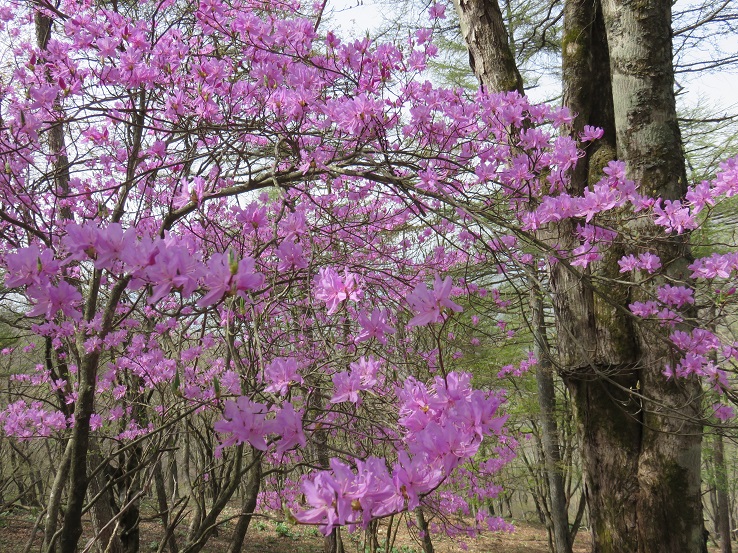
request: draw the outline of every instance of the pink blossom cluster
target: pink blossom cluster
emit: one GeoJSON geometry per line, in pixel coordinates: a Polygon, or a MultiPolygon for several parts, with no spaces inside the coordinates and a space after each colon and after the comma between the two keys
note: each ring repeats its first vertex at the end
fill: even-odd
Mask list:
{"type": "Polygon", "coordinates": [[[449,298],[452,292],[453,286],[451,278],[447,277],[441,281],[440,275],[435,275],[434,289],[429,289],[425,283],[418,284],[412,292],[408,295],[407,300],[415,315],[409,322],[407,326],[423,326],[432,323],[443,322],[447,316],[443,313],[444,307],[452,311],[459,312],[464,309],[449,298]]]}
{"type": "Polygon", "coordinates": [[[224,419],[215,423],[214,428],[219,433],[228,434],[227,438],[222,442],[219,448],[227,447],[236,444],[247,443],[256,449],[266,451],[269,446],[265,438],[270,435],[277,435],[276,448],[277,453],[284,453],[296,446],[306,447],[306,439],[302,427],[302,414],[294,409],[293,405],[287,401],[280,409],[270,410],[266,404],[255,402],[243,395],[234,401],[225,401],[224,419]]]}
{"type": "Polygon", "coordinates": [[[0,423],[5,433],[10,436],[14,436],[20,439],[26,439],[50,436],[54,433],[63,430],[67,427],[67,420],[61,411],[50,411],[44,407],[43,403],[38,401],[30,404],[23,400],[19,400],[6,406],[0,414],[0,423]]]}
{"type": "Polygon", "coordinates": [[[357,301],[362,297],[363,293],[361,289],[358,276],[345,269],[342,277],[336,270],[330,267],[323,267],[319,271],[315,279],[314,288],[314,294],[315,298],[325,302],[328,309],[327,314],[331,315],[337,311],[343,302],[348,300],[357,301]]]}
{"type": "Polygon", "coordinates": [[[332,378],[334,389],[330,402],[334,404],[348,401],[355,404],[361,401],[359,392],[371,390],[375,389],[380,383],[381,376],[378,372],[382,363],[370,357],[362,357],[357,361],[350,364],[350,371],[342,371],[333,374],[332,378]]]}
{"type": "Polygon", "coordinates": [[[498,435],[507,417],[497,415],[502,397],[471,388],[471,375],[463,373],[449,373],[445,378],[436,377],[432,386],[428,386],[410,377],[397,393],[400,400],[398,426],[402,434],[396,455],[397,460],[388,466],[387,461],[374,457],[354,462],[355,471],[347,464],[336,459],[331,461],[331,470],[321,472],[303,481],[303,489],[309,508],[294,513],[299,522],[319,525],[326,535],[336,526],[343,525],[365,527],[372,519],[412,509],[418,506],[423,496],[433,491],[465,460],[472,458],[476,453],[484,436],[498,435]]]}

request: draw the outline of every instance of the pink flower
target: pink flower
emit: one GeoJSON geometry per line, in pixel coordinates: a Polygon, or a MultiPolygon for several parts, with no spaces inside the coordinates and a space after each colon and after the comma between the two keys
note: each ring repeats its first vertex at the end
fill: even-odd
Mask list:
{"type": "Polygon", "coordinates": [[[232,209],[236,216],[236,220],[244,226],[244,230],[247,234],[252,233],[260,228],[265,226],[268,222],[267,211],[266,207],[262,206],[255,202],[253,202],[244,209],[236,207],[232,209]]]}
{"type": "Polygon", "coordinates": [[[302,413],[295,411],[294,407],[291,403],[287,402],[277,414],[275,419],[272,422],[272,431],[280,436],[280,440],[277,442],[276,451],[278,454],[282,454],[296,446],[305,447],[307,442],[302,427],[302,413]]]}
{"type": "Polygon", "coordinates": [[[191,296],[198,286],[198,279],[205,273],[205,269],[198,256],[193,254],[184,244],[176,244],[174,237],[163,240],[159,240],[152,255],[155,259],[152,265],[147,268],[146,274],[153,287],[152,293],[148,300],[148,304],[155,304],[174,289],[181,290],[183,297],[191,296]]]}
{"type": "Polygon", "coordinates": [[[376,360],[371,356],[367,357],[360,357],[358,361],[350,364],[351,372],[352,376],[357,376],[362,390],[367,390],[372,388],[378,384],[378,378],[377,374],[382,362],[376,360]]]}
{"type": "Polygon", "coordinates": [[[78,321],[82,317],[77,307],[82,301],[82,296],[76,288],[62,280],[58,285],[47,284],[44,286],[35,286],[29,287],[27,291],[30,298],[36,302],[33,308],[25,314],[30,317],[42,315],[48,320],[52,320],[60,310],[62,315],[78,321]]]}
{"type": "Polygon", "coordinates": [[[591,126],[589,125],[585,125],[583,131],[581,132],[579,137],[582,142],[588,142],[599,139],[604,135],[604,130],[600,128],[591,126]]]}
{"type": "Polygon", "coordinates": [[[268,449],[264,437],[267,432],[266,423],[267,406],[263,404],[251,401],[248,397],[243,396],[234,401],[226,401],[224,412],[224,419],[216,422],[213,428],[218,432],[231,434],[220,447],[244,443],[248,443],[253,447],[262,451],[268,449]]]}
{"type": "Polygon", "coordinates": [[[447,277],[442,281],[439,275],[436,275],[433,290],[429,290],[425,283],[421,283],[417,285],[413,292],[409,294],[407,299],[412,309],[417,314],[409,321],[408,326],[424,326],[430,323],[442,322],[445,318],[442,312],[444,307],[456,312],[461,312],[463,308],[449,299],[450,294],[452,290],[452,282],[451,277],[447,277]]]}
{"type": "Polygon", "coordinates": [[[653,206],[653,211],[656,216],[654,221],[657,225],[665,227],[669,231],[675,231],[679,234],[683,233],[687,230],[697,229],[698,223],[688,208],[685,207],[678,201],[667,200],[663,201],[663,209],[661,199],[653,206]]]}
{"type": "Polygon", "coordinates": [[[314,298],[325,302],[328,309],[327,314],[331,315],[337,311],[341,303],[346,300],[358,301],[363,294],[359,287],[358,277],[345,269],[343,278],[333,269],[329,267],[320,268],[319,274],[316,276],[314,285],[315,287],[314,298]]]}
{"type": "Polygon", "coordinates": [[[342,371],[333,375],[332,379],[334,386],[334,393],[330,400],[333,404],[345,402],[347,401],[356,404],[360,402],[359,392],[361,389],[361,383],[359,374],[354,372],[350,373],[346,371],[342,371]]]}
{"type": "Polygon", "coordinates": [[[264,275],[256,270],[255,260],[251,257],[244,257],[238,264],[238,269],[234,277],[235,287],[236,291],[239,296],[245,297],[244,292],[256,290],[264,284],[265,280],[264,275]]]}
{"type": "Polygon", "coordinates": [[[203,285],[210,291],[197,302],[198,307],[207,307],[216,303],[222,299],[224,295],[230,292],[232,276],[228,254],[215,253],[210,258],[205,275],[203,285]]]}
{"type": "Polygon", "coordinates": [[[723,421],[731,419],[735,417],[735,412],[733,408],[728,405],[716,403],[712,407],[715,416],[718,420],[723,421]]]}
{"type": "Polygon", "coordinates": [[[657,296],[660,301],[668,305],[679,307],[685,304],[694,304],[694,299],[692,290],[683,286],[672,286],[667,284],[658,288],[657,291],[657,296]]]}
{"type": "Polygon", "coordinates": [[[359,323],[361,330],[355,341],[358,343],[376,338],[378,342],[384,345],[388,342],[384,334],[395,334],[395,329],[387,324],[387,312],[375,306],[369,318],[363,313],[359,313],[359,323]]]}
{"type": "Polygon", "coordinates": [[[60,265],[58,261],[54,259],[54,254],[52,250],[46,249],[42,251],[36,246],[31,246],[26,248],[20,248],[14,253],[6,255],[5,259],[5,263],[7,270],[5,277],[7,287],[13,288],[25,285],[38,284],[48,281],[49,278],[57,273],[60,265]]]}
{"type": "Polygon", "coordinates": [[[301,245],[295,242],[294,237],[288,237],[276,248],[275,253],[280,261],[277,268],[279,272],[286,272],[290,270],[298,270],[307,268],[308,264],[303,254],[303,249],[301,245]]]}
{"type": "Polygon", "coordinates": [[[638,255],[639,267],[645,270],[650,274],[652,274],[660,268],[661,266],[660,258],[656,255],[648,252],[638,255]]]}
{"type": "Polygon", "coordinates": [[[336,489],[338,485],[334,477],[326,471],[320,471],[312,480],[304,479],[301,486],[307,503],[313,507],[305,511],[298,511],[294,513],[296,519],[303,524],[320,524],[323,535],[328,535],[337,524],[338,516],[336,512],[336,489]]]}
{"type": "Polygon", "coordinates": [[[638,267],[638,259],[633,255],[627,255],[618,260],[620,268],[619,272],[622,273],[628,272],[634,270],[638,267]]]}
{"type": "Polygon", "coordinates": [[[431,5],[428,12],[429,18],[432,20],[439,19],[443,19],[446,17],[445,12],[446,6],[439,2],[436,2],[431,5]]]}
{"type": "Polygon", "coordinates": [[[278,393],[283,396],[286,395],[290,386],[295,383],[303,383],[303,379],[298,372],[298,366],[297,361],[293,358],[286,358],[280,357],[275,359],[268,364],[264,371],[264,378],[269,384],[265,389],[266,392],[273,392],[278,393]]]}

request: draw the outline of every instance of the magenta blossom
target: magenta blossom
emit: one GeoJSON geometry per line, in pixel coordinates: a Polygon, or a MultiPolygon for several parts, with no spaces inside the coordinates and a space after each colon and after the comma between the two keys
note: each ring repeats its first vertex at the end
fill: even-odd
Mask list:
{"type": "Polygon", "coordinates": [[[358,276],[345,270],[342,278],[333,268],[325,267],[320,269],[319,273],[315,279],[315,298],[325,302],[328,309],[327,314],[331,315],[338,310],[342,302],[348,300],[357,301],[361,299],[363,293],[359,286],[358,276]]]}
{"type": "Polygon", "coordinates": [[[439,275],[436,275],[433,290],[429,290],[425,283],[418,284],[411,294],[409,294],[407,299],[412,309],[416,314],[408,323],[409,326],[424,326],[430,323],[442,322],[444,320],[443,308],[447,308],[456,312],[461,312],[463,308],[449,299],[452,289],[452,282],[451,277],[447,277],[442,281],[439,275]]]}

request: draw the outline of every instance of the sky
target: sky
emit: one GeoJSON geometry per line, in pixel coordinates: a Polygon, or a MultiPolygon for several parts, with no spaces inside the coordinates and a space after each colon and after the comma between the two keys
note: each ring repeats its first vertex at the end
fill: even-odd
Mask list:
{"type": "MultiPolygon", "coordinates": [[[[738,67],[731,71],[720,71],[710,74],[699,74],[681,75],[677,77],[677,83],[683,90],[679,100],[687,107],[701,106],[709,106],[718,112],[738,112],[738,67]]],[[[370,35],[383,22],[383,14],[388,8],[388,4],[381,5],[373,0],[329,0],[327,9],[331,11],[334,25],[345,37],[370,35]]],[[[530,97],[539,102],[558,95],[558,80],[551,79],[551,91],[544,88],[530,92],[530,97]]],[[[728,47],[730,41],[737,41],[738,37],[733,36],[724,38],[728,47]]],[[[450,1],[447,9],[453,9],[450,1]]],[[[678,0],[682,2],[689,0],[678,0]]]]}

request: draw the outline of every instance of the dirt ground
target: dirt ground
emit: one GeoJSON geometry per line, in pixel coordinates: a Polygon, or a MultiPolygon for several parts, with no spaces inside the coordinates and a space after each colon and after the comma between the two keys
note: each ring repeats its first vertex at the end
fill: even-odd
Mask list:
{"type": "MultiPolygon", "coordinates": [[[[323,539],[315,529],[272,520],[256,519],[250,527],[242,552],[247,553],[323,553],[323,539]]],[[[464,540],[468,551],[474,553],[547,553],[547,537],[545,528],[528,524],[519,524],[514,533],[488,533],[477,538],[464,540]]],[[[29,513],[16,512],[0,514],[0,553],[23,553],[26,549],[37,517],[29,513]]],[[[153,520],[142,523],[141,553],[153,553],[157,551],[162,533],[159,524],[153,520]]],[[[419,553],[423,550],[417,539],[402,525],[390,553],[419,553]]],[[[226,551],[232,525],[226,522],[221,528],[218,535],[210,540],[203,551],[207,553],[220,553],[226,551]]],[[[437,553],[447,553],[463,551],[461,539],[433,536],[434,547],[437,553]]],[[[344,533],[343,539],[346,553],[361,553],[363,546],[359,535],[351,536],[344,533]]],[[[587,533],[581,532],[576,540],[575,553],[585,553],[589,550],[587,533]]],[[[40,549],[40,530],[28,552],[33,553],[40,549]]],[[[86,543],[83,537],[79,551],[84,551],[86,543]]],[[[383,527],[380,531],[380,543],[385,537],[383,527]]]]}

